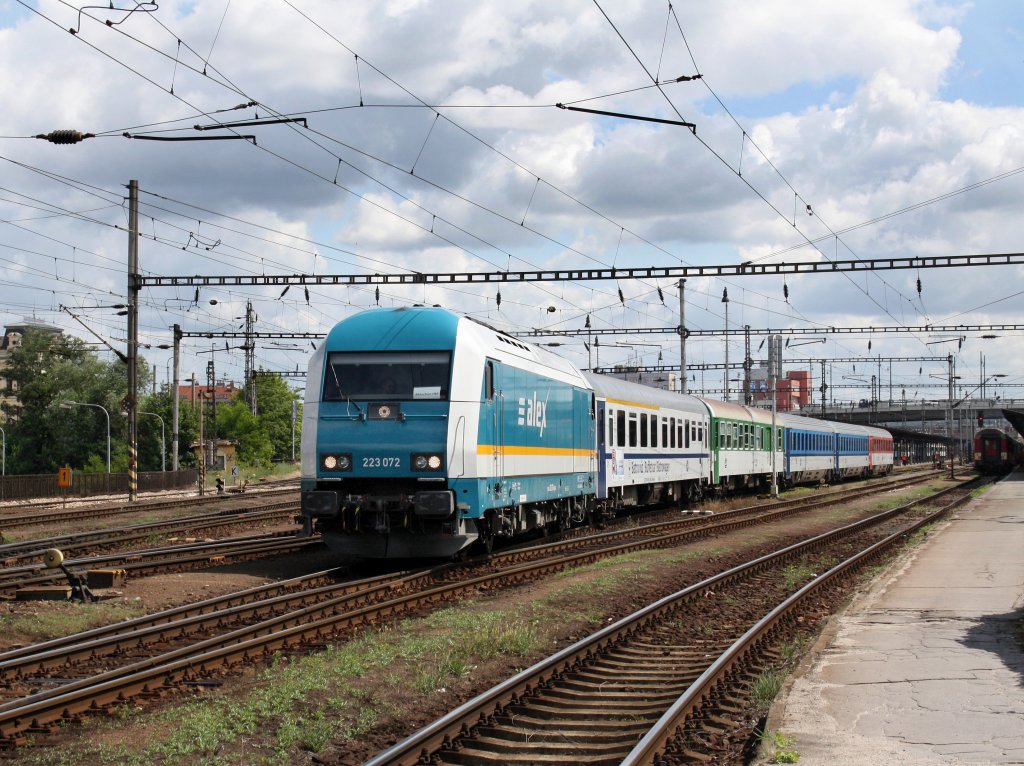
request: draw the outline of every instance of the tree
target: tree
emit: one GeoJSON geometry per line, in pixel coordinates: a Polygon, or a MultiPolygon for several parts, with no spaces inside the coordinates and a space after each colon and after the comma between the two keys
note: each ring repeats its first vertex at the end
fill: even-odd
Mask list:
{"type": "MultiPolygon", "coordinates": [[[[161,470],[160,446],[161,426],[157,418],[146,415],[139,415],[138,422],[139,470],[161,470]]],[[[190,446],[198,440],[198,415],[188,402],[181,402],[179,408],[179,426],[178,443],[179,467],[194,466],[197,462],[190,446]]],[[[171,471],[171,460],[173,431],[172,394],[169,388],[164,389],[140,400],[140,411],[152,412],[160,416],[164,422],[166,458],[167,469],[171,471]]]]}
{"type": "Polygon", "coordinates": [[[257,413],[254,417],[248,407],[248,390],[244,386],[229,404],[218,407],[217,432],[219,436],[238,441],[238,461],[252,465],[268,465],[273,460],[290,460],[292,455],[292,402],[296,403],[295,443],[299,444],[301,419],[301,407],[298,393],[291,389],[282,378],[270,375],[256,375],[255,380],[257,399],[257,413]]]}
{"type": "Polygon", "coordinates": [[[217,432],[220,437],[235,440],[237,444],[237,459],[243,465],[269,467],[273,452],[268,432],[263,424],[250,411],[242,396],[237,394],[228,404],[218,407],[217,420],[217,432]]]}
{"type": "MultiPolygon", "coordinates": [[[[49,473],[64,465],[84,470],[105,471],[107,462],[107,417],[95,407],[75,406],[63,410],[59,405],[64,400],[100,405],[109,413],[112,471],[127,470],[127,424],[120,410],[127,391],[127,377],[124,365],[121,361],[103,361],[78,338],[27,328],[19,346],[11,350],[5,375],[9,382],[9,392],[16,400],[3,405],[7,433],[9,473],[49,473]]],[[[148,365],[139,359],[139,391],[144,391],[151,381],[148,365]]]]}

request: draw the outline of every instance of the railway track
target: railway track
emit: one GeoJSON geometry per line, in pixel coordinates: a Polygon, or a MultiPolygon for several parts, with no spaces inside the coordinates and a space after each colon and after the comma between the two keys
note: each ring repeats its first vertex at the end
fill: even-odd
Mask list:
{"type": "MultiPolygon", "coordinates": [[[[65,719],[107,708],[134,696],[162,695],[176,689],[207,682],[225,667],[284,649],[320,645],[327,637],[357,629],[369,623],[416,611],[468,594],[519,583],[635,549],[665,546],[805,510],[810,499],[804,499],[805,507],[744,509],[708,518],[689,518],[658,525],[621,530],[496,555],[485,565],[466,566],[451,565],[400,575],[388,575],[359,583],[300,587],[301,593],[272,595],[264,588],[232,595],[230,603],[203,602],[197,614],[184,607],[103,630],[103,635],[84,634],[0,655],[0,675],[12,692],[0,707],[0,743],[18,744],[27,732],[42,731],[65,719]],[[66,677],[61,685],[50,673],[57,667],[66,677]]],[[[874,491],[891,491],[893,484],[887,484],[874,491]]]]}
{"type": "Polygon", "coordinates": [[[158,512],[217,506],[224,512],[237,512],[241,508],[275,497],[289,498],[296,506],[299,501],[297,488],[289,488],[261,490],[243,495],[234,494],[168,498],[131,503],[98,504],[55,510],[48,510],[59,507],[51,504],[35,506],[21,504],[0,509],[0,531],[8,532],[17,529],[81,522],[93,522],[98,519],[126,515],[136,516],[158,512]]]}
{"type": "Polygon", "coordinates": [[[17,567],[21,563],[38,557],[41,552],[49,548],[58,548],[66,553],[98,552],[140,541],[146,541],[169,534],[186,535],[202,531],[209,534],[235,527],[275,523],[294,517],[299,509],[297,503],[290,501],[276,503],[255,509],[228,510],[188,517],[184,517],[117,528],[81,532],[64,535],[33,539],[0,545],[0,560],[6,568],[17,567]]]}
{"type": "Polygon", "coordinates": [[[955,495],[945,507],[909,522],[903,517],[935,497],[918,500],[738,566],[666,597],[562,650],[482,694],[368,761],[365,766],[393,766],[422,763],[459,765],[565,763],[650,765],[742,761],[739,751],[750,740],[756,718],[749,713],[750,688],[765,669],[779,664],[779,645],[819,619],[853,573],[878,558],[922,526],[933,523],[971,497],[962,487],[951,487],[940,494],[955,495]],[[809,557],[817,564],[837,560],[800,587],[787,585],[784,568],[809,557]],[[853,545],[858,551],[851,557],[847,551],[853,545]]]}
{"type": "MultiPolygon", "coordinates": [[[[215,541],[199,541],[170,546],[68,560],[64,563],[71,571],[107,568],[121,569],[129,576],[161,574],[213,567],[229,563],[283,555],[319,548],[321,544],[319,538],[300,537],[291,532],[279,532],[262,535],[248,536],[215,541]]],[[[47,569],[41,566],[29,566],[0,570],[0,598],[17,598],[17,590],[63,583],[67,580],[60,570],[47,569]]]]}

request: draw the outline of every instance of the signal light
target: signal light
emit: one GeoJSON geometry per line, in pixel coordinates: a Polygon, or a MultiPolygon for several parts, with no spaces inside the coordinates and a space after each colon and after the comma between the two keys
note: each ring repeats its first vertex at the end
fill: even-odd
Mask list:
{"type": "Polygon", "coordinates": [[[980,412],[977,416],[977,425],[980,429],[983,426],[984,422],[984,417],[980,412]]]}

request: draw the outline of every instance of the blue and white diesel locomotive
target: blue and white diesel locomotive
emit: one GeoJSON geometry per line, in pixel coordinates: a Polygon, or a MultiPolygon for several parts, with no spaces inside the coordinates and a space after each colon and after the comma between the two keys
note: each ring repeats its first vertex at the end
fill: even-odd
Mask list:
{"type": "Polygon", "coordinates": [[[451,556],[477,541],[488,547],[493,539],[555,524],[582,523],[595,494],[594,395],[589,383],[572,364],[547,351],[440,308],[411,308],[362,312],[337,324],[314,354],[308,373],[302,440],[302,512],[309,529],[321,530],[337,552],[375,558],[451,556]]]}
{"type": "MultiPolygon", "coordinates": [[[[801,453],[802,438],[785,442],[786,419],[779,418],[773,437],[770,415],[764,411],[670,392],[581,371],[552,352],[441,308],[372,309],[339,322],[316,351],[309,365],[302,431],[302,513],[306,532],[320,532],[335,553],[368,558],[451,557],[474,545],[488,551],[494,540],[537,529],[564,528],[657,502],[694,502],[705,494],[768,485],[773,464],[780,484],[825,480],[892,470],[891,440],[885,469],[886,431],[870,429],[877,454],[873,458],[864,427],[799,418],[789,428],[808,432],[812,426],[830,436],[831,459],[801,453]]],[[[825,451],[826,440],[812,442],[825,451]]]]}

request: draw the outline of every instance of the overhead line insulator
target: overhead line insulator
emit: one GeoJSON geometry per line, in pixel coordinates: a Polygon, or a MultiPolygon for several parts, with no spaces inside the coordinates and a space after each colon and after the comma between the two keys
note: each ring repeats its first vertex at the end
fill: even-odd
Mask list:
{"type": "Polygon", "coordinates": [[[47,134],[37,134],[34,138],[45,140],[55,144],[66,145],[78,143],[88,138],[97,137],[93,133],[85,133],[75,130],[66,129],[52,131],[47,134]]]}

